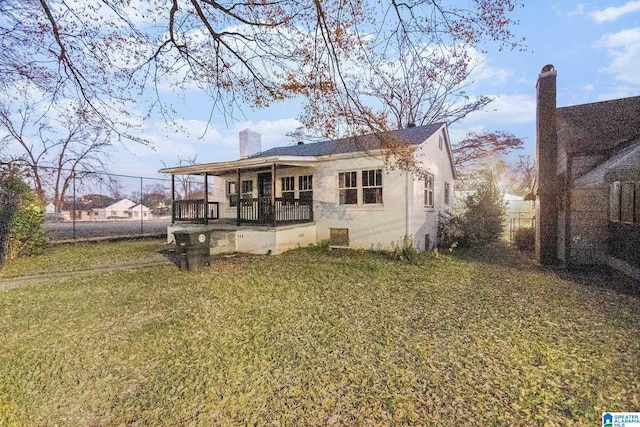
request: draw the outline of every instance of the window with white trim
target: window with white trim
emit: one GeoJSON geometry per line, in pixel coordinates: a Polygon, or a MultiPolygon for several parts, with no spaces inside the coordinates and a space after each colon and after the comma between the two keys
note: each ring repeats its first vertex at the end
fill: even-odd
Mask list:
{"type": "Polygon", "coordinates": [[[244,199],[252,199],[253,197],[253,181],[251,180],[245,180],[241,182],[241,197],[244,199]]]}
{"type": "Polygon", "coordinates": [[[377,169],[375,170],[366,170],[362,171],[363,204],[383,204],[382,193],[382,169],[377,169]]]}
{"type": "Polygon", "coordinates": [[[281,177],[281,190],[282,198],[286,201],[295,200],[295,179],[292,175],[287,177],[281,177]]]}
{"type": "Polygon", "coordinates": [[[299,177],[299,200],[309,201],[313,200],[313,175],[304,175],[299,177]]]}
{"type": "Polygon", "coordinates": [[[339,204],[358,204],[357,191],[357,172],[352,171],[350,172],[340,172],[338,177],[339,199],[339,204]]]}
{"type": "Polygon", "coordinates": [[[237,186],[235,181],[229,181],[231,182],[227,182],[227,194],[229,201],[229,207],[233,207],[237,206],[237,186]]]}
{"type": "Polygon", "coordinates": [[[424,202],[425,207],[430,208],[434,208],[434,175],[428,172],[425,179],[424,202]]]}

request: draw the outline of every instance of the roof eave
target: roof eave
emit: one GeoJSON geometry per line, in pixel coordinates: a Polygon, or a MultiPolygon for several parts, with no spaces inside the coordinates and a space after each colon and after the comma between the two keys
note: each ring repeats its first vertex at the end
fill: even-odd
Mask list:
{"type": "Polygon", "coordinates": [[[194,165],[169,168],[164,168],[158,171],[161,173],[166,173],[174,175],[214,175],[230,173],[238,170],[249,169],[275,164],[279,165],[312,167],[314,162],[317,161],[316,156],[270,156],[266,157],[259,157],[242,159],[231,161],[206,163],[194,165]]]}

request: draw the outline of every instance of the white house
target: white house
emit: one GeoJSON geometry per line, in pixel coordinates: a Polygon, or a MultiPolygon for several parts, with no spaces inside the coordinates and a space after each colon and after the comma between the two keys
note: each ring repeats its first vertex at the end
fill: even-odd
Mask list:
{"type": "Polygon", "coordinates": [[[260,152],[260,135],[250,130],[240,132],[240,160],[161,169],[161,172],[174,175],[202,175],[206,182],[204,200],[174,200],[172,220],[168,235],[180,228],[205,228],[212,231],[211,253],[239,252],[276,254],[294,248],[329,240],[329,245],[357,248],[385,249],[409,236],[419,250],[431,248],[436,243],[439,212],[453,211],[453,190],[455,171],[447,127],[441,123],[318,143],[283,146],[260,152]],[[401,144],[411,150],[417,165],[424,171],[424,175],[385,167],[383,146],[389,143],[401,144]],[[214,175],[213,195],[209,193],[208,179],[214,175]]]}
{"type": "Polygon", "coordinates": [[[124,198],[110,205],[103,208],[93,208],[93,219],[96,220],[121,219],[140,219],[141,217],[144,219],[150,218],[150,209],[144,205],[138,204],[128,199],[124,198]]]}

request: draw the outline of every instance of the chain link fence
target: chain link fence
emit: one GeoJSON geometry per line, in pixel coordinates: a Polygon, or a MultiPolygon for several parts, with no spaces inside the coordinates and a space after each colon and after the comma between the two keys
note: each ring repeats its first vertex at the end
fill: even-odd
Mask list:
{"type": "Polygon", "coordinates": [[[204,181],[192,176],[176,177],[173,187],[174,193],[173,198],[171,177],[157,178],[99,172],[79,171],[48,168],[39,168],[36,172],[26,173],[26,179],[42,200],[45,207],[47,235],[52,243],[79,240],[95,240],[116,238],[166,235],[167,226],[171,224],[172,199],[178,200],[202,197],[204,193],[204,181]]]}

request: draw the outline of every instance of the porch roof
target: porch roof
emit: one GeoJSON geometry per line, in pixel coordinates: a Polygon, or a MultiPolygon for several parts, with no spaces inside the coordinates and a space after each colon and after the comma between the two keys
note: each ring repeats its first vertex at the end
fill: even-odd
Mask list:
{"type": "Polygon", "coordinates": [[[297,167],[314,167],[317,160],[316,156],[281,156],[276,155],[265,157],[253,157],[232,161],[205,163],[193,165],[160,169],[160,173],[167,173],[175,175],[222,175],[234,173],[239,169],[242,171],[255,171],[270,168],[274,163],[278,166],[297,167]]]}

